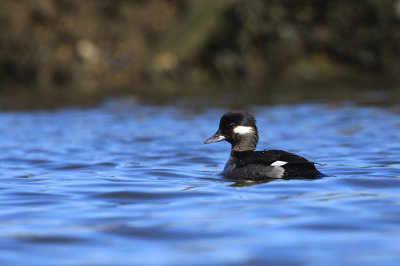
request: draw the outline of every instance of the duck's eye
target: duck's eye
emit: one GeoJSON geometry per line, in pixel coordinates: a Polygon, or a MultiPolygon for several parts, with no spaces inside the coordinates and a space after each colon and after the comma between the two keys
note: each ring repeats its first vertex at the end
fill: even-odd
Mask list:
{"type": "Polygon", "coordinates": [[[229,127],[230,128],[235,126],[235,124],[233,123],[229,123],[227,127],[229,127]]]}

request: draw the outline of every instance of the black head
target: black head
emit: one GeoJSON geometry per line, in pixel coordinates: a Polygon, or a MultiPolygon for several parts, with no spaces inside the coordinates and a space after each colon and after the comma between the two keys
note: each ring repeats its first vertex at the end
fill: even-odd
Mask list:
{"type": "Polygon", "coordinates": [[[217,142],[225,140],[232,144],[232,150],[241,151],[254,150],[257,144],[258,140],[258,134],[255,119],[253,115],[244,111],[232,111],[223,115],[220,121],[219,128],[217,132],[210,138],[205,141],[205,144],[217,142]]]}

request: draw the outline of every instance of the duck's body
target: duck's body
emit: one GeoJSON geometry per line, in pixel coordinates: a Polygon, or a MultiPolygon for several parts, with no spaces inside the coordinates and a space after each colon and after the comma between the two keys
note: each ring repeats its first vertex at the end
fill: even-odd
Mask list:
{"type": "Polygon", "coordinates": [[[205,143],[211,143],[225,140],[231,143],[232,148],[230,157],[222,173],[225,177],[237,180],[263,180],[283,178],[315,178],[322,174],[316,169],[314,163],[298,155],[284,151],[276,150],[254,151],[258,141],[258,133],[254,117],[249,113],[242,111],[233,111],[225,114],[221,119],[218,131],[210,138],[205,141],[205,143]]]}
{"type": "Polygon", "coordinates": [[[291,178],[299,177],[308,178],[313,178],[321,174],[315,167],[313,163],[302,157],[291,153],[279,150],[266,150],[264,151],[254,151],[232,152],[230,158],[226,164],[222,174],[228,178],[244,180],[262,180],[266,179],[291,178]]]}

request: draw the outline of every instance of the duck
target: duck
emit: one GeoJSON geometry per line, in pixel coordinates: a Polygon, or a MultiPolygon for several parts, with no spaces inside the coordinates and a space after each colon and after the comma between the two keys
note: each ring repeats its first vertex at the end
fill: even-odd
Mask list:
{"type": "Polygon", "coordinates": [[[221,173],[226,178],[237,180],[244,180],[259,181],[275,179],[297,179],[301,178],[308,179],[315,179],[324,175],[317,170],[314,163],[296,154],[280,150],[271,150],[255,151],[259,138],[256,124],[256,120],[251,113],[241,110],[234,110],[226,113],[221,117],[218,130],[214,135],[204,141],[204,144],[214,143],[222,141],[228,141],[231,145],[231,150],[230,157],[221,173]]]}

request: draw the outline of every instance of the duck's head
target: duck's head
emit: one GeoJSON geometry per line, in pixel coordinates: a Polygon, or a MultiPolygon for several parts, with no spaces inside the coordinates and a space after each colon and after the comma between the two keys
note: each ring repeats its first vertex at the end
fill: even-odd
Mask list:
{"type": "Polygon", "coordinates": [[[204,142],[205,144],[217,142],[225,140],[232,144],[232,151],[251,151],[255,149],[258,141],[258,133],[256,125],[256,121],[253,115],[247,112],[243,111],[232,111],[223,115],[220,121],[219,128],[217,132],[211,137],[204,142]]]}

